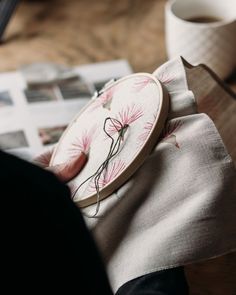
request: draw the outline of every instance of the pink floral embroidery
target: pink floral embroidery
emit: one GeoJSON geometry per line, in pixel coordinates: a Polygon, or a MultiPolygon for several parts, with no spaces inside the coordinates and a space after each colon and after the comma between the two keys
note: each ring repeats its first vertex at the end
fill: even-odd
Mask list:
{"type": "Polygon", "coordinates": [[[176,135],[174,134],[183,124],[183,122],[179,120],[177,120],[175,121],[170,123],[169,121],[163,131],[162,138],[162,142],[168,143],[173,145],[178,148],[180,148],[180,146],[178,142],[177,141],[176,135]]]}
{"type": "Polygon", "coordinates": [[[110,110],[111,103],[114,95],[115,89],[117,87],[113,86],[101,94],[94,102],[91,106],[91,109],[89,110],[93,111],[95,109],[99,108],[101,106],[106,109],[110,110]]]}
{"type": "Polygon", "coordinates": [[[82,152],[86,154],[88,154],[92,140],[96,135],[96,126],[94,126],[89,130],[85,130],[80,137],[76,137],[72,143],[70,148],[69,151],[69,152],[72,157],[78,155],[78,152],[82,152]]]}
{"type": "Polygon", "coordinates": [[[138,140],[138,145],[142,145],[145,142],[149,135],[153,127],[154,123],[156,119],[156,115],[153,115],[153,117],[152,121],[150,121],[146,122],[146,123],[143,129],[144,129],[143,133],[139,135],[138,140]]]}
{"type": "Polygon", "coordinates": [[[107,131],[111,136],[120,131],[126,126],[128,126],[138,119],[143,116],[143,111],[141,107],[137,107],[137,105],[133,104],[131,106],[127,106],[120,111],[119,111],[117,116],[114,118],[117,120],[113,120],[111,124],[111,121],[108,127],[107,130],[107,131]]]}
{"type": "Polygon", "coordinates": [[[159,80],[164,84],[168,84],[174,80],[174,79],[170,74],[165,71],[163,71],[163,72],[157,75],[158,80],[159,80]]]}
{"type": "Polygon", "coordinates": [[[135,79],[135,83],[134,83],[133,87],[136,92],[138,92],[145,88],[149,83],[154,83],[154,80],[150,77],[139,77],[135,79]]]}
{"type": "MultiPolygon", "coordinates": [[[[111,162],[106,170],[104,170],[98,182],[99,188],[100,189],[104,187],[108,184],[112,182],[125,168],[126,166],[125,162],[119,159],[119,160],[111,162]]],[[[95,192],[96,191],[96,187],[94,183],[94,178],[90,183],[88,190],[88,191],[93,192],[95,192]]]]}

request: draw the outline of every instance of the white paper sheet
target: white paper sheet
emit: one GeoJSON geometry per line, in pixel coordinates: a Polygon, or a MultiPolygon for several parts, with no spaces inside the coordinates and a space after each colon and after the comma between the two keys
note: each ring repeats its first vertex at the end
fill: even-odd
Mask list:
{"type": "Polygon", "coordinates": [[[126,60],[114,60],[110,61],[83,65],[74,68],[75,72],[83,78],[86,82],[86,87],[76,85],[71,82],[58,85],[32,87],[27,85],[27,82],[20,71],[1,73],[0,76],[0,149],[17,155],[25,159],[31,160],[35,156],[56,143],[67,126],[72,119],[90,99],[95,90],[99,89],[108,81],[114,78],[116,79],[132,73],[132,69],[126,60]]]}

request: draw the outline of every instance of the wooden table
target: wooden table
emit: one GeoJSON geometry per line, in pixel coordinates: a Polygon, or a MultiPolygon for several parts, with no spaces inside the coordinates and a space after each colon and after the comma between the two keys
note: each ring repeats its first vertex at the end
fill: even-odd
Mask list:
{"type": "MultiPolygon", "coordinates": [[[[71,65],[75,65],[121,58],[125,58],[129,60],[135,72],[140,71],[151,72],[166,60],[164,37],[164,11],[165,0],[121,0],[117,1],[109,0],[98,1],[94,0],[44,0],[32,1],[23,1],[7,30],[5,43],[0,46],[0,71],[14,70],[22,64],[41,61],[49,61],[71,65]]],[[[190,285],[192,295],[236,295],[236,254],[230,254],[223,257],[206,262],[186,267],[186,271],[190,285]]],[[[236,103],[230,99],[226,101],[215,101],[218,111],[221,109],[226,112],[225,117],[230,119],[231,128],[236,128],[236,114],[232,114],[231,104],[236,103]]],[[[236,91],[236,73],[228,82],[229,86],[236,91]]],[[[233,156],[236,161],[236,147],[235,136],[228,142],[234,149],[233,156]]],[[[217,121],[214,111],[207,109],[207,113],[217,121]]],[[[206,110],[205,102],[199,102],[201,111],[206,110]]]]}

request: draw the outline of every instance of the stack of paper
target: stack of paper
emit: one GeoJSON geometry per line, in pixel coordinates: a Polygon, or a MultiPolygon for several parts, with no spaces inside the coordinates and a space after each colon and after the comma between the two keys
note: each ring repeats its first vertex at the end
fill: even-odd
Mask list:
{"type": "Polygon", "coordinates": [[[29,84],[21,71],[5,73],[0,74],[0,149],[16,154],[24,158],[29,159],[44,151],[44,149],[56,143],[67,126],[72,119],[91,98],[95,90],[101,89],[104,84],[113,78],[117,79],[133,72],[127,60],[117,60],[100,63],[89,64],[77,67],[73,69],[78,74],[78,78],[69,79],[56,83],[40,85],[29,84]]]}

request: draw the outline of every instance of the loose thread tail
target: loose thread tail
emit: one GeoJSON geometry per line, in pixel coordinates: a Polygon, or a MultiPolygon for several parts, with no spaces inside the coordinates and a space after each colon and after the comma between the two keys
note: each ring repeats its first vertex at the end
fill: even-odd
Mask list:
{"type": "Polygon", "coordinates": [[[98,167],[97,171],[85,180],[77,187],[72,196],[73,201],[74,199],[76,194],[81,187],[87,182],[91,179],[94,178],[94,183],[96,191],[96,207],[95,212],[93,215],[89,215],[85,214],[87,217],[94,218],[96,217],[99,211],[100,205],[100,187],[99,182],[102,175],[107,169],[110,162],[115,156],[119,153],[121,144],[124,139],[124,135],[130,125],[126,125],[128,124],[122,125],[122,123],[118,120],[114,118],[108,117],[107,117],[104,122],[103,129],[104,133],[111,139],[111,143],[108,154],[106,158],[102,164],[98,167]],[[116,130],[118,134],[118,138],[115,142],[114,138],[107,132],[106,127],[108,121],[110,121],[113,126],[116,130]],[[119,125],[119,127],[116,126],[119,125]]]}

